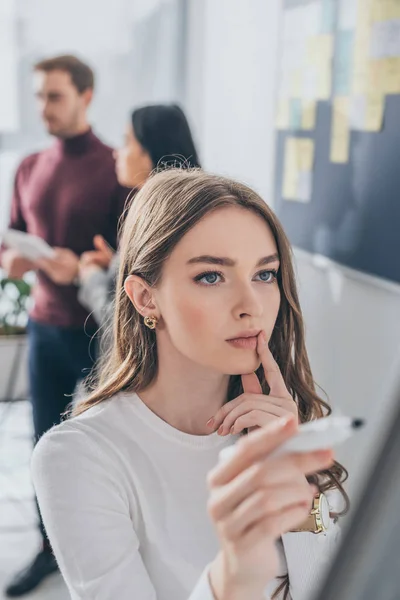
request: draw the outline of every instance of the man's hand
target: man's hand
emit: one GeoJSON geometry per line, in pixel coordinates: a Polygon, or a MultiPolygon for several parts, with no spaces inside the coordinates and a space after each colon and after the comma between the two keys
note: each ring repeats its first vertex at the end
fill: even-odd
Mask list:
{"type": "Polygon", "coordinates": [[[54,248],[55,254],[53,258],[43,258],[37,261],[37,267],[41,270],[55,283],[59,285],[68,285],[72,284],[78,274],[79,264],[79,258],[72,250],[65,248],[54,248]]]}
{"type": "Polygon", "coordinates": [[[12,279],[21,279],[26,272],[37,269],[36,263],[27,259],[19,254],[17,250],[11,249],[6,249],[2,254],[2,258],[1,263],[3,268],[6,272],[8,277],[12,279]]]}

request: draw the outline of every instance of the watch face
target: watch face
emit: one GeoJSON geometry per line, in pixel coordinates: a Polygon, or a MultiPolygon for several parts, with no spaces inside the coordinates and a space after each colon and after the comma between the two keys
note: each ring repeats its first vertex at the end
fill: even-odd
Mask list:
{"type": "Polygon", "coordinates": [[[328,529],[330,524],[330,511],[328,502],[326,498],[323,494],[321,494],[320,499],[320,515],[322,523],[324,529],[328,529]]]}

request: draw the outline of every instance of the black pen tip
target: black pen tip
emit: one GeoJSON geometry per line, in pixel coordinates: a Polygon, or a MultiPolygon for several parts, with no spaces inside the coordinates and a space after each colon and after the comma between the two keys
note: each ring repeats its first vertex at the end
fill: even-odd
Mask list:
{"type": "Polygon", "coordinates": [[[365,424],[365,420],[360,418],[356,418],[358,419],[353,419],[352,423],[352,427],[355,429],[357,429],[363,427],[365,424]]]}

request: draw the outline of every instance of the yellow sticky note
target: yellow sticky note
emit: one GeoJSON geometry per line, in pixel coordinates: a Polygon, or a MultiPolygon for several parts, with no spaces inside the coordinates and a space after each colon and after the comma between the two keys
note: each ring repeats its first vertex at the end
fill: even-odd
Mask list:
{"type": "Polygon", "coordinates": [[[291,72],[290,90],[290,96],[295,99],[296,99],[301,97],[302,77],[302,70],[300,69],[296,69],[291,72]]]}
{"type": "Polygon", "coordinates": [[[374,14],[374,7],[376,3],[380,3],[382,0],[357,0],[357,27],[364,27],[371,24],[374,14]]]}
{"type": "Polygon", "coordinates": [[[330,34],[322,34],[320,35],[312,36],[307,39],[306,59],[309,64],[316,64],[325,63],[329,62],[332,58],[333,54],[334,42],[334,37],[330,34]]]}
{"type": "Polygon", "coordinates": [[[383,91],[387,94],[400,94],[400,57],[391,57],[383,60],[383,65],[382,69],[383,73],[383,91]]]}
{"type": "Polygon", "coordinates": [[[335,97],[333,103],[333,107],[331,139],[330,156],[331,161],[335,163],[344,163],[348,162],[349,158],[350,136],[349,119],[350,101],[348,97],[335,97]]]}
{"type": "Polygon", "coordinates": [[[379,59],[377,60],[370,60],[368,68],[368,86],[366,92],[370,92],[377,91],[383,92],[385,87],[385,75],[386,69],[385,65],[386,59],[379,59]]]}
{"type": "Polygon", "coordinates": [[[384,112],[385,98],[384,94],[380,92],[370,92],[367,96],[366,108],[366,112],[365,131],[374,131],[376,132],[382,130],[384,112]]]}
{"type": "Polygon", "coordinates": [[[305,99],[302,103],[302,108],[301,129],[309,131],[315,129],[316,123],[317,102],[313,100],[314,101],[305,101],[305,99]]]}
{"type": "Polygon", "coordinates": [[[374,0],[372,6],[371,16],[373,21],[384,21],[389,20],[400,19],[400,4],[399,0],[374,0]]]}
{"type": "Polygon", "coordinates": [[[353,69],[353,80],[352,93],[356,95],[366,93],[368,89],[369,54],[370,41],[372,24],[371,21],[371,0],[363,0],[358,2],[357,22],[356,26],[354,46],[353,69]]]}
{"type": "Polygon", "coordinates": [[[365,60],[361,62],[361,61],[354,65],[353,74],[352,91],[353,95],[357,95],[366,93],[368,89],[368,83],[369,65],[367,60],[365,60]]]}
{"type": "Polygon", "coordinates": [[[279,99],[277,105],[276,123],[276,127],[281,130],[288,129],[290,121],[290,104],[289,99],[279,99]]]}
{"type": "Polygon", "coordinates": [[[306,138],[298,139],[298,159],[299,169],[302,171],[310,171],[313,169],[314,161],[314,141],[310,139],[306,138]]]}
{"type": "Polygon", "coordinates": [[[287,138],[285,146],[284,165],[284,172],[282,190],[282,198],[290,200],[296,198],[297,192],[298,177],[299,171],[298,161],[299,155],[297,138],[287,138]]]}
{"type": "Polygon", "coordinates": [[[332,89],[332,72],[331,65],[327,65],[326,67],[322,66],[319,70],[317,82],[317,90],[316,95],[318,100],[329,100],[331,95],[332,89]]]}

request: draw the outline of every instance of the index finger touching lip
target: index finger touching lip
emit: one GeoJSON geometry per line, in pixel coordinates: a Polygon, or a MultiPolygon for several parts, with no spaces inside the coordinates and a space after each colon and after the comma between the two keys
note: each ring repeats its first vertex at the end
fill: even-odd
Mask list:
{"type": "Polygon", "coordinates": [[[263,427],[240,440],[237,444],[235,454],[225,462],[219,464],[209,473],[208,482],[210,486],[224,485],[230,481],[245,469],[249,467],[257,461],[264,459],[285,441],[291,437],[296,433],[298,426],[297,422],[293,415],[289,415],[286,417],[277,419],[275,422],[263,427]]]}
{"type": "Polygon", "coordinates": [[[288,391],[279,367],[274,358],[269,348],[265,332],[262,330],[258,336],[257,345],[257,351],[261,361],[265,375],[266,380],[269,386],[271,395],[280,398],[284,398],[291,397],[289,391],[288,391]]]}

